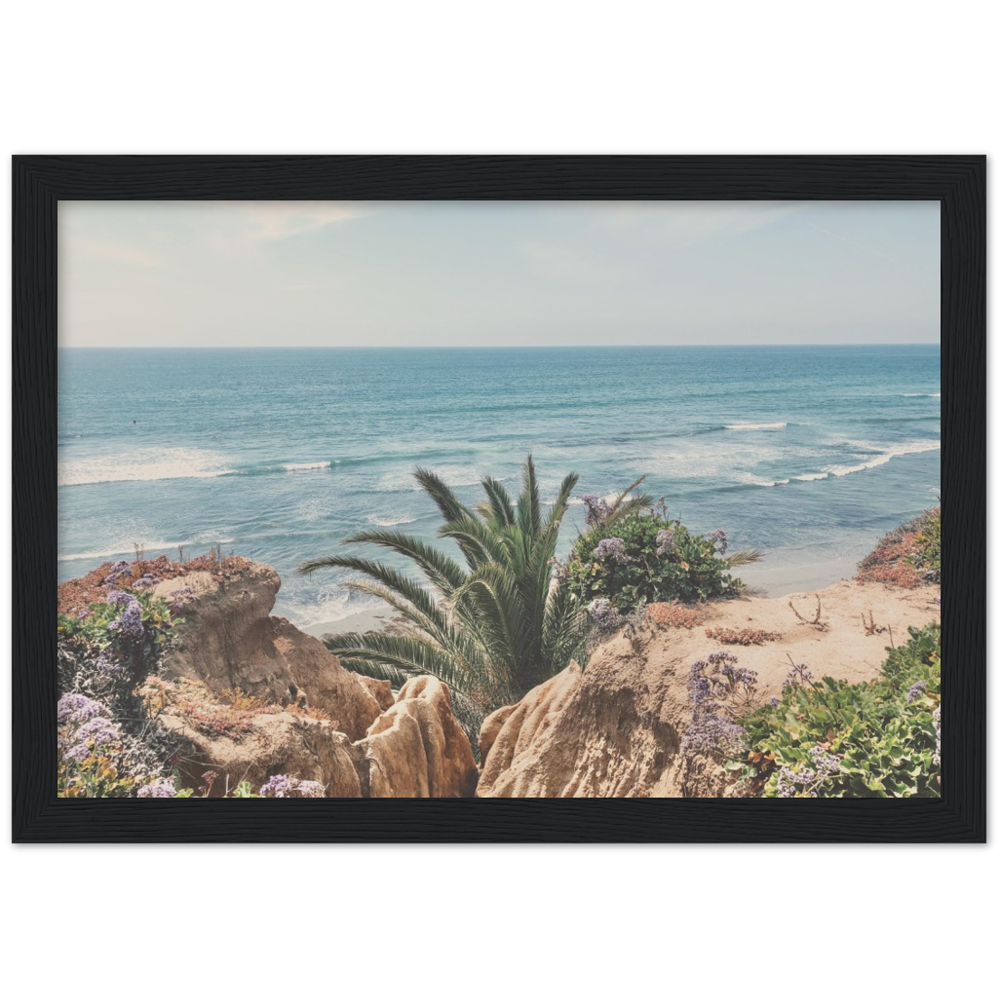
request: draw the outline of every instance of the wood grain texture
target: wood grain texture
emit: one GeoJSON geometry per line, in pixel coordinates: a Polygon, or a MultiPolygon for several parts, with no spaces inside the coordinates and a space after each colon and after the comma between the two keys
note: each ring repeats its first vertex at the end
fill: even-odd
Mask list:
{"type": "Polygon", "coordinates": [[[986,836],[985,701],[986,522],[985,335],[986,265],[985,158],[980,156],[532,156],[161,157],[26,156],[13,161],[13,566],[13,839],[17,842],[269,842],[447,841],[660,842],[983,842],[986,836]],[[942,467],[944,532],[942,737],[943,798],[939,800],[96,800],[74,801],[55,799],[56,440],[57,203],[61,200],[136,200],[484,199],[679,199],[938,200],[941,204],[942,467]]]}

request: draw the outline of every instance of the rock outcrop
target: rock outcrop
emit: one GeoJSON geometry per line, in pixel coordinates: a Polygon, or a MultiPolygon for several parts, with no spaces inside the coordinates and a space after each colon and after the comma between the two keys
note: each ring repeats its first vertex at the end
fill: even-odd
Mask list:
{"type": "Polygon", "coordinates": [[[503,707],[486,718],[480,732],[481,773],[478,796],[610,797],[666,797],[738,794],[719,771],[703,761],[682,761],[677,749],[691,715],[687,686],[692,663],[721,648],[737,655],[741,666],[758,672],[757,697],[763,702],[779,692],[792,662],[808,664],[812,674],[856,681],[876,677],[892,635],[905,639],[907,626],[921,626],[938,616],[937,586],[900,590],[849,581],[821,590],[819,623],[810,623],[816,604],[815,594],[776,599],[744,599],[709,605],[707,624],[710,628],[755,629],[781,636],[762,645],[724,646],[706,636],[705,629],[663,629],[650,622],[626,629],[595,650],[585,672],[576,663],[528,693],[517,705],[503,707]],[[875,620],[861,620],[874,610],[875,620]]]}
{"type": "Polygon", "coordinates": [[[170,705],[158,716],[164,728],[183,747],[176,762],[187,786],[199,787],[207,769],[221,775],[211,790],[216,795],[246,779],[254,789],[277,773],[322,783],[329,797],[441,797],[472,796],[479,776],[469,740],[453,715],[449,688],[431,676],[412,679],[395,696],[389,683],[351,673],[314,637],[304,634],[284,618],[270,615],[281,580],[267,564],[251,563],[234,575],[222,580],[208,572],[195,572],[159,583],[153,594],[173,601],[181,587],[188,588],[176,640],[159,670],[160,696],[170,705]],[[255,715],[227,704],[235,691],[275,708],[255,715]]]}
{"type": "Polygon", "coordinates": [[[220,775],[211,793],[222,794],[246,779],[254,790],[277,773],[322,783],[328,797],[469,797],[475,792],[478,774],[470,743],[451,711],[448,687],[432,677],[419,677],[408,682],[386,711],[376,718],[363,738],[353,742],[330,721],[313,718],[298,711],[254,714],[236,734],[220,735],[204,724],[205,713],[200,711],[200,721],[168,709],[159,717],[164,729],[184,747],[177,755],[176,765],[188,787],[200,787],[204,772],[210,770],[220,775]]]}
{"type": "Polygon", "coordinates": [[[254,715],[249,729],[238,737],[208,734],[184,717],[167,713],[159,717],[164,729],[179,742],[183,749],[176,756],[176,765],[184,787],[200,788],[205,771],[214,771],[219,776],[212,788],[212,795],[223,795],[245,779],[255,791],[273,775],[284,774],[322,783],[328,797],[361,797],[361,783],[355,764],[355,752],[350,739],[328,722],[286,712],[254,715]]]}
{"type": "Polygon", "coordinates": [[[167,599],[181,587],[191,587],[192,595],[182,609],[176,642],[162,664],[161,674],[165,679],[191,678],[200,680],[217,695],[236,689],[269,702],[322,709],[351,740],[361,739],[386,704],[385,692],[376,686],[373,690],[358,676],[343,669],[338,661],[317,638],[305,634],[284,618],[270,615],[281,580],[274,569],[264,564],[254,563],[230,580],[215,580],[209,572],[197,572],[159,583],[153,593],[167,599]]]}
{"type": "Polygon", "coordinates": [[[478,771],[469,741],[452,712],[449,688],[436,678],[425,676],[411,679],[401,689],[395,703],[372,724],[365,739],[356,745],[363,750],[367,779],[367,794],[371,797],[464,797],[473,795],[477,784],[478,771]]]}

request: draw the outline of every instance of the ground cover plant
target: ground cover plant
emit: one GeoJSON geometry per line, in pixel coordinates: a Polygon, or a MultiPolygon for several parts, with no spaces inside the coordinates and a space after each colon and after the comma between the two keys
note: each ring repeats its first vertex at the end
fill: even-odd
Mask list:
{"type": "Polygon", "coordinates": [[[884,535],[879,541],[874,550],[858,564],[857,580],[864,582],[875,582],[909,588],[925,583],[939,583],[941,571],[941,511],[939,506],[925,511],[884,535]]]}

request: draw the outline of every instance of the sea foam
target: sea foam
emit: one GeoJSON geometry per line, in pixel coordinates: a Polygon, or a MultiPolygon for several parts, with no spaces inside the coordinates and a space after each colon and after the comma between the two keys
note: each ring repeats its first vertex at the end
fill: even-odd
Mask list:
{"type": "Polygon", "coordinates": [[[224,456],[198,449],[170,448],[125,453],[108,456],[95,456],[88,458],[59,461],[57,482],[59,486],[76,486],[110,482],[151,481],[187,478],[214,478],[234,473],[224,456]]]}

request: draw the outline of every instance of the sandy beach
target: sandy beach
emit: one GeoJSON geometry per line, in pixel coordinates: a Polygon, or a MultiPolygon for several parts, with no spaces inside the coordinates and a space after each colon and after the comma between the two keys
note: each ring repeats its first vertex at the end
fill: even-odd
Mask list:
{"type": "MultiPolygon", "coordinates": [[[[769,565],[766,555],[760,562],[737,567],[733,573],[747,584],[749,595],[766,598],[780,598],[793,594],[820,590],[855,577],[857,560],[852,557],[805,563],[801,565],[769,565]]],[[[337,620],[324,621],[300,628],[305,633],[319,637],[329,634],[352,632],[380,631],[399,618],[391,609],[377,607],[364,610],[337,620]]]]}

